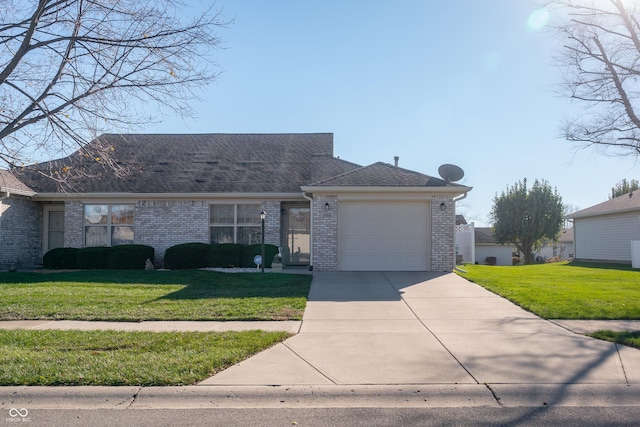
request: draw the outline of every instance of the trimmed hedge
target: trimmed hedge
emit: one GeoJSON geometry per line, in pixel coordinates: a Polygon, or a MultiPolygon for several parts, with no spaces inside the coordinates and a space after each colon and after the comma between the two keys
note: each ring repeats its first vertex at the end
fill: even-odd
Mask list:
{"type": "MultiPolygon", "coordinates": [[[[255,244],[253,245],[245,246],[242,253],[241,267],[257,267],[253,260],[256,255],[261,255],[261,244],[255,244]]],[[[278,253],[278,247],[274,245],[269,244],[265,244],[265,257],[264,264],[265,268],[271,268],[272,262],[274,258],[278,253]]]]}
{"type": "Polygon", "coordinates": [[[109,264],[108,261],[108,253],[111,248],[109,247],[86,247],[78,250],[76,258],[77,268],[82,269],[107,269],[109,264]]]}
{"type": "Polygon", "coordinates": [[[153,247],[145,245],[133,244],[124,244],[111,247],[108,253],[108,269],[145,269],[145,264],[147,259],[154,260],[155,251],[153,247]]]}
{"type": "MultiPolygon", "coordinates": [[[[164,267],[168,269],[189,269],[213,267],[218,268],[241,267],[248,268],[257,267],[253,261],[254,257],[261,254],[261,244],[245,246],[240,244],[216,244],[212,245],[194,242],[175,245],[166,250],[164,260],[164,267]]],[[[265,244],[265,268],[271,268],[272,261],[278,253],[278,247],[274,245],[265,244]]]]}
{"type": "Polygon", "coordinates": [[[76,257],[79,250],[78,248],[57,248],[49,251],[43,256],[43,267],[47,269],[76,269],[77,267],[76,257]]]}
{"type": "Polygon", "coordinates": [[[204,243],[185,243],[172,246],[165,251],[164,262],[164,267],[168,269],[183,269],[204,268],[208,266],[208,253],[211,249],[211,245],[204,243]]]}
{"type": "Polygon", "coordinates": [[[207,267],[223,268],[236,267],[241,266],[241,262],[244,245],[231,243],[226,243],[222,244],[217,244],[211,245],[207,254],[207,267]]]}

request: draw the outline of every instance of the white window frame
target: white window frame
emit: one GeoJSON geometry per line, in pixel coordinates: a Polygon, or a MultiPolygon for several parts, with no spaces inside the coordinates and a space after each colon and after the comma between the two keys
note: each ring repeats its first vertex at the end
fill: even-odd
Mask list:
{"type": "Polygon", "coordinates": [[[87,247],[86,242],[86,233],[87,227],[102,227],[106,228],[106,235],[107,239],[106,246],[113,246],[112,237],[112,231],[113,227],[127,226],[131,228],[134,237],[130,243],[134,243],[135,239],[135,231],[134,227],[135,223],[135,204],[129,203],[101,203],[97,202],[95,203],[84,203],[83,206],[83,247],[87,247]],[[106,224],[91,224],[86,222],[86,206],[107,206],[107,220],[106,224]],[[133,211],[134,218],[132,224],[112,224],[112,210],[114,206],[129,206],[133,211]]]}
{"type": "MultiPolygon", "coordinates": [[[[244,202],[246,203],[239,202],[234,203],[219,203],[211,204],[209,210],[209,221],[210,235],[209,239],[211,244],[211,229],[218,227],[233,227],[233,243],[238,243],[238,227],[257,227],[259,230],[261,227],[261,221],[258,216],[256,223],[242,223],[238,222],[238,206],[243,205],[252,205],[258,207],[258,209],[262,209],[262,204],[258,203],[244,202]],[[215,223],[211,221],[211,211],[214,206],[233,206],[233,224],[229,223],[215,223]]],[[[249,242],[252,243],[259,243],[257,242],[249,242]]]]}

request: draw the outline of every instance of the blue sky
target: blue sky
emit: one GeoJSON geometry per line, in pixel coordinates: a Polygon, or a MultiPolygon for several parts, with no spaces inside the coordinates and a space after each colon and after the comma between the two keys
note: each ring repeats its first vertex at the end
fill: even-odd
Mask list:
{"type": "Polygon", "coordinates": [[[488,226],[493,197],[522,178],[547,180],[573,209],[582,209],[606,200],[611,188],[623,178],[637,178],[635,158],[607,157],[592,149],[582,150],[559,137],[561,120],[579,113],[582,107],[553,92],[561,76],[551,57],[560,50],[560,39],[549,29],[532,29],[529,19],[536,9],[535,0],[495,0],[301,1],[219,0],[216,4],[233,23],[218,32],[226,48],[213,53],[223,72],[217,81],[202,93],[202,101],[194,101],[200,118],[185,121],[170,118],[141,130],[156,133],[250,133],[333,132],[335,156],[364,165],[380,161],[393,163],[393,156],[400,156],[400,166],[437,177],[440,164],[453,163],[465,169],[463,184],[474,187],[458,210],[478,226],[488,226]]]}

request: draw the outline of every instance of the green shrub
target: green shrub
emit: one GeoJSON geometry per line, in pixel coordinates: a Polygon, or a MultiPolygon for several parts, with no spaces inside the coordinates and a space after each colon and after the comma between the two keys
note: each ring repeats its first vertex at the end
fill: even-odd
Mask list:
{"type": "Polygon", "coordinates": [[[164,267],[168,269],[185,269],[202,268],[207,267],[207,262],[208,254],[211,249],[211,245],[204,243],[185,243],[172,246],[165,251],[164,262],[164,267]]]}
{"type": "Polygon", "coordinates": [[[241,265],[241,260],[244,246],[240,244],[228,243],[223,244],[217,244],[211,245],[208,253],[207,266],[210,267],[226,268],[233,267],[237,267],[241,265]]]}
{"type": "Polygon", "coordinates": [[[154,260],[154,248],[146,245],[130,244],[113,246],[108,252],[108,269],[145,269],[146,259],[154,260]]]}
{"type": "Polygon", "coordinates": [[[82,269],[108,269],[108,254],[111,248],[107,247],[86,247],[78,250],[76,257],[77,268],[82,269]]]}
{"type": "Polygon", "coordinates": [[[49,251],[43,256],[43,267],[47,269],[77,269],[76,257],[79,250],[78,248],[57,248],[49,251]]]}
{"type": "MultiPolygon", "coordinates": [[[[253,261],[255,255],[261,255],[261,244],[255,244],[253,245],[245,246],[242,254],[242,258],[241,267],[256,267],[256,265],[253,261]]],[[[265,257],[264,264],[265,268],[270,268],[274,257],[278,254],[278,247],[274,245],[269,244],[265,244],[265,257]]]]}

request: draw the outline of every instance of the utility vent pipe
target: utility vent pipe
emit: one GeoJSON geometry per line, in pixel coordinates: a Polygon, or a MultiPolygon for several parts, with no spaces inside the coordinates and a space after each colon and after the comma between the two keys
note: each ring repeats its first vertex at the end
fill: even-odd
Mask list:
{"type": "Polygon", "coordinates": [[[400,156],[394,156],[394,161],[395,167],[398,167],[399,157],[400,156]]]}

